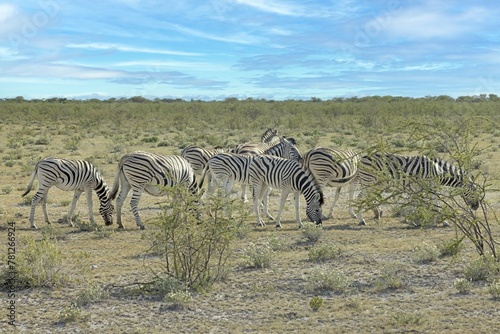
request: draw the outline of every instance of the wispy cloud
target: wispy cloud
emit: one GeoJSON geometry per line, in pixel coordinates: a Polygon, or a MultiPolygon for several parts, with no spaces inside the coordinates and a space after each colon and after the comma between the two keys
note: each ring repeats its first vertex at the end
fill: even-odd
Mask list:
{"type": "Polygon", "coordinates": [[[76,43],[70,43],[65,46],[69,48],[86,49],[92,49],[113,51],[117,51],[138,53],[159,54],[167,55],[186,56],[199,56],[203,53],[198,53],[177,51],[160,49],[156,49],[135,47],[117,44],[103,43],[84,43],[80,44],[76,43]]]}

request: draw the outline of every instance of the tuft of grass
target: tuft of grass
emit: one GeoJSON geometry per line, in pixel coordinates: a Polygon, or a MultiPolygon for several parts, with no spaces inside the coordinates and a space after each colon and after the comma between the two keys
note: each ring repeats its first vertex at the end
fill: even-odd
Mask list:
{"type": "Polygon", "coordinates": [[[423,244],[415,247],[414,250],[414,255],[413,259],[415,263],[426,264],[434,262],[439,258],[440,252],[437,246],[424,243],[423,244]]]}
{"type": "Polygon", "coordinates": [[[496,279],[489,285],[488,290],[488,291],[494,300],[500,300],[500,279],[496,279]]]}
{"type": "Polygon", "coordinates": [[[309,242],[314,242],[312,243],[319,241],[319,240],[323,234],[323,229],[319,226],[318,226],[314,223],[310,222],[306,222],[303,226],[301,230],[303,235],[309,242]]]}
{"type": "Polygon", "coordinates": [[[500,272],[500,264],[493,256],[489,256],[485,255],[469,263],[464,270],[464,274],[466,279],[472,281],[485,281],[496,275],[500,272]]]}
{"type": "Polygon", "coordinates": [[[314,312],[316,312],[323,306],[324,302],[323,298],[322,298],[318,296],[314,296],[316,297],[312,297],[309,302],[309,305],[314,312]]]}
{"type": "Polygon", "coordinates": [[[421,313],[417,312],[413,312],[411,313],[409,312],[399,311],[394,314],[391,315],[391,318],[393,325],[415,326],[417,326],[422,325],[425,319],[425,315],[421,313]]]}
{"type": "Polygon", "coordinates": [[[460,294],[468,294],[470,293],[472,289],[472,285],[471,281],[463,278],[458,278],[460,279],[456,279],[453,284],[454,288],[457,289],[460,294]]]}
{"type": "Polygon", "coordinates": [[[85,322],[89,320],[90,319],[90,315],[91,314],[83,313],[80,307],[73,303],[68,307],[67,307],[60,311],[58,318],[59,322],[60,323],[65,324],[75,322],[85,322]]]}
{"type": "Polygon", "coordinates": [[[402,289],[408,286],[408,282],[406,266],[403,263],[397,262],[390,262],[383,265],[381,270],[381,274],[376,282],[375,286],[377,291],[402,289]]]}
{"type": "Polygon", "coordinates": [[[463,247],[463,246],[462,242],[463,238],[459,239],[452,239],[446,242],[441,243],[437,246],[439,250],[442,257],[455,256],[460,252],[463,247]]]}
{"type": "Polygon", "coordinates": [[[272,262],[274,251],[268,242],[258,245],[251,242],[243,251],[244,264],[248,267],[261,269],[264,268],[269,268],[272,266],[272,262]]]}
{"type": "Polygon", "coordinates": [[[183,291],[172,291],[165,295],[163,299],[163,301],[168,303],[170,304],[169,309],[186,309],[190,303],[191,303],[192,299],[190,292],[187,290],[183,291]]]}
{"type": "Polygon", "coordinates": [[[350,286],[349,280],[344,274],[333,269],[327,268],[315,268],[306,279],[305,287],[307,292],[320,291],[329,291],[342,294],[347,292],[350,286]]]}
{"type": "Polygon", "coordinates": [[[338,246],[331,242],[323,243],[322,244],[316,245],[309,249],[308,256],[311,261],[319,262],[323,262],[337,258],[342,254],[342,250],[338,246]]]}
{"type": "Polygon", "coordinates": [[[86,284],[82,290],[78,294],[75,303],[77,307],[85,306],[92,303],[107,299],[109,297],[109,293],[103,289],[103,287],[95,282],[91,282],[86,284]]]}

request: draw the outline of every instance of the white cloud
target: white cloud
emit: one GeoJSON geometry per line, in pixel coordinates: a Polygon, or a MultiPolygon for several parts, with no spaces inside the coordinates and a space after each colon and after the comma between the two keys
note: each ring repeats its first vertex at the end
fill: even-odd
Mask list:
{"type": "Polygon", "coordinates": [[[7,3],[0,3],[0,24],[2,24],[12,17],[16,15],[17,13],[17,9],[14,5],[7,3]]]}
{"type": "Polygon", "coordinates": [[[106,43],[71,43],[65,46],[69,48],[89,49],[108,50],[113,50],[127,52],[145,53],[156,54],[172,55],[185,56],[199,56],[203,54],[199,53],[183,52],[177,51],[157,49],[145,48],[132,47],[118,44],[106,43]]]}
{"type": "Polygon", "coordinates": [[[302,11],[295,6],[285,4],[278,1],[254,0],[235,0],[235,2],[241,4],[255,8],[263,11],[272,13],[277,14],[289,16],[302,16],[302,11]]]}

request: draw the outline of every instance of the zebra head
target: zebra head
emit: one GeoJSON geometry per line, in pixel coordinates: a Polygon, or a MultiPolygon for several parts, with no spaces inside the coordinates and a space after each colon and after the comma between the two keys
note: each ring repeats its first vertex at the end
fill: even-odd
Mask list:
{"type": "Polygon", "coordinates": [[[106,226],[112,225],[113,223],[113,216],[114,207],[110,199],[107,203],[103,201],[100,205],[99,210],[99,212],[103,218],[104,221],[106,226]]]}
{"type": "Polygon", "coordinates": [[[282,137],[280,141],[284,146],[284,148],[283,157],[289,159],[294,160],[300,163],[302,162],[302,156],[300,152],[298,150],[296,146],[296,141],[294,138],[290,138],[282,137]]]}
{"type": "Polygon", "coordinates": [[[479,207],[480,202],[481,202],[484,197],[484,193],[482,199],[480,195],[480,189],[479,191],[478,187],[471,177],[469,177],[469,183],[464,185],[464,193],[463,191],[462,197],[466,203],[472,210],[476,211],[479,207]]]}
{"type": "Polygon", "coordinates": [[[321,191],[315,194],[314,194],[310,201],[308,201],[306,211],[306,213],[309,219],[317,225],[322,225],[322,216],[323,218],[322,210],[322,206],[324,201],[323,197],[323,193],[321,191]]]}

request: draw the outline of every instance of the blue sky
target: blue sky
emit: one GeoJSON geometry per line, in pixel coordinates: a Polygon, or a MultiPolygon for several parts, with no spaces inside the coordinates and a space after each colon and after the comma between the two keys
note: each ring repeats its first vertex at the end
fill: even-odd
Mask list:
{"type": "Polygon", "coordinates": [[[65,97],[70,98],[101,98],[143,96],[148,97],[217,100],[228,97],[277,99],[299,99],[381,95],[393,95],[413,97],[447,95],[454,97],[463,95],[500,94],[500,7],[497,1],[423,1],[385,0],[381,1],[319,0],[203,0],[169,1],[109,0],[91,1],[69,0],[40,0],[0,1],[0,98],[23,96],[27,98],[65,97]]]}

